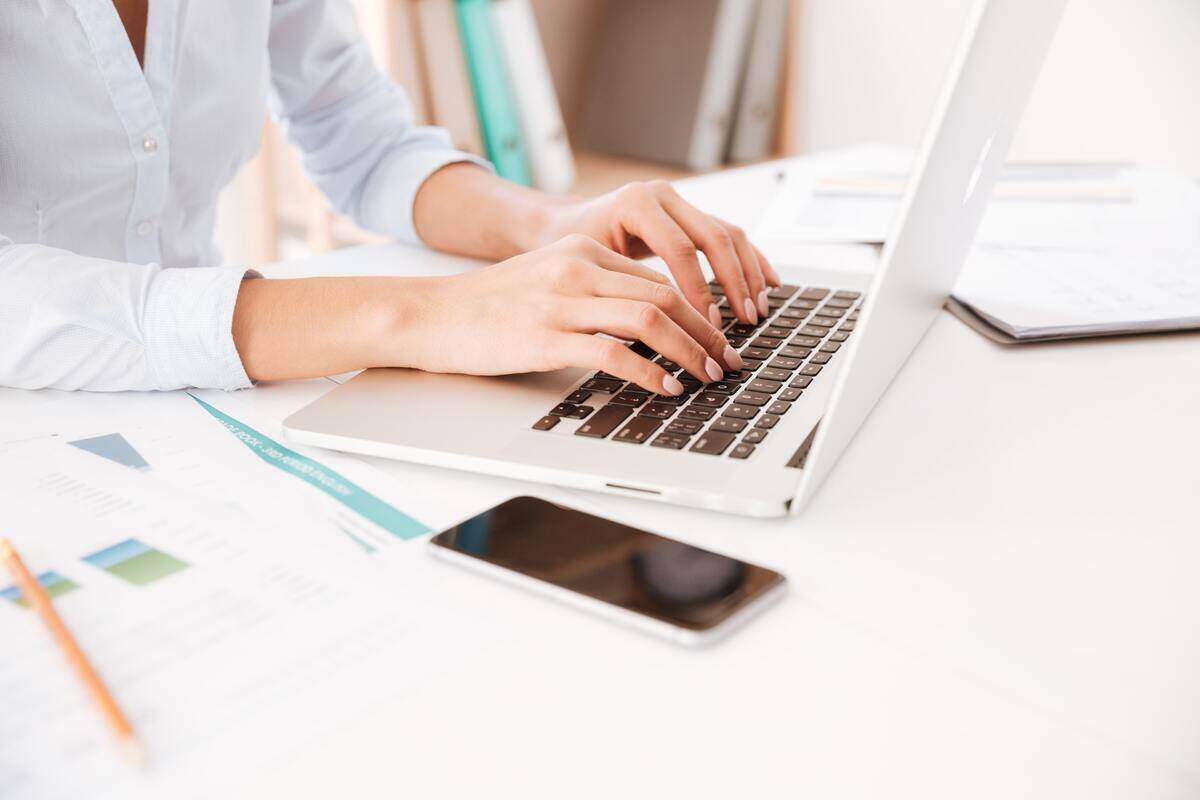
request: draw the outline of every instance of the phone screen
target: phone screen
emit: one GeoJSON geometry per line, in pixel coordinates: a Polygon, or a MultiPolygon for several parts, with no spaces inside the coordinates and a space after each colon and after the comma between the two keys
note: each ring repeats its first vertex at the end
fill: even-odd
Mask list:
{"type": "Polygon", "coordinates": [[[784,580],[777,572],[532,497],[519,497],[501,504],[434,537],[434,544],[643,615],[700,632],[710,629],[784,580]]]}

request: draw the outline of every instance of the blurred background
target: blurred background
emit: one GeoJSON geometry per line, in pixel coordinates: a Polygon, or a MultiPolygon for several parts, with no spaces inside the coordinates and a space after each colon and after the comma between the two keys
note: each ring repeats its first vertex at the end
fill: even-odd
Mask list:
{"type": "MultiPolygon", "coordinates": [[[[409,92],[419,121],[449,127],[458,145],[491,158],[505,175],[549,190],[595,196],[633,180],[684,177],[769,159],[864,143],[918,145],[972,0],[490,0],[343,0],[355,4],[361,25],[384,69],[409,92]]],[[[1200,175],[1200,4],[1197,0],[1074,0],[1069,7],[1014,144],[1013,159],[1126,161],[1200,175]]],[[[331,212],[298,167],[298,159],[273,123],[267,123],[262,151],[223,195],[218,234],[228,262],[253,265],[377,240],[331,212]]]]}

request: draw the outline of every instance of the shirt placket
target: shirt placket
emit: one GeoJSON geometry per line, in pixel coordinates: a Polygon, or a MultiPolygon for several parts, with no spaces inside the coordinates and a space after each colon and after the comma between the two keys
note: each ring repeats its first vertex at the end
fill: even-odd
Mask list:
{"type": "Polygon", "coordinates": [[[75,0],[76,12],[89,38],[99,67],[104,75],[115,110],[124,128],[136,176],[134,192],[126,222],[126,258],[133,263],[161,263],[161,224],[168,197],[170,166],[170,145],[167,128],[171,108],[177,15],[177,0],[150,0],[144,66],[139,65],[129,44],[127,34],[110,0],[75,0]]]}

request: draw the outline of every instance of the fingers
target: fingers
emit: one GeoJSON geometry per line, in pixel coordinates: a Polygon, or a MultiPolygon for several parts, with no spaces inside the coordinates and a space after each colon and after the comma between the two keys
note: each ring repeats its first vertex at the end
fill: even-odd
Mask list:
{"type": "MultiPolygon", "coordinates": [[[[628,275],[601,272],[594,275],[593,291],[599,297],[621,298],[654,305],[704,349],[708,355],[729,369],[741,369],[743,364],[742,358],[729,344],[719,327],[715,327],[706,319],[672,287],[650,283],[628,275]]],[[[673,355],[656,347],[663,354],[683,365],[688,365],[673,355]]],[[[638,334],[626,338],[641,338],[638,334]]],[[[696,375],[702,380],[707,380],[701,375],[696,375]]]]}
{"type": "Polygon", "coordinates": [[[604,246],[598,242],[586,236],[571,236],[561,240],[577,255],[607,270],[636,277],[669,287],[671,281],[663,274],[604,246]]]}
{"type": "Polygon", "coordinates": [[[715,327],[720,327],[720,315],[699,262],[696,242],[662,206],[656,197],[646,194],[626,217],[624,225],[632,233],[644,241],[649,248],[666,262],[680,290],[692,306],[706,316],[715,327]]]}
{"type": "Polygon", "coordinates": [[[555,360],[563,366],[574,366],[600,370],[632,382],[653,393],[677,396],[683,393],[683,385],[660,366],[638,355],[622,343],[611,339],[578,333],[565,333],[555,338],[553,344],[555,360]]]}
{"type": "Polygon", "coordinates": [[[698,243],[707,256],[717,278],[724,288],[735,313],[741,308],[752,307],[755,313],[745,315],[757,322],[757,315],[766,316],[769,312],[763,276],[756,257],[743,231],[739,228],[703,213],[685,201],[673,189],[663,194],[662,201],[666,209],[698,243]]]}
{"type": "Polygon", "coordinates": [[[583,333],[601,332],[627,339],[640,340],[668,359],[677,363],[700,381],[707,383],[722,379],[725,369],[704,348],[664,312],[653,303],[606,297],[579,299],[570,303],[564,309],[569,316],[571,329],[583,333]]]}

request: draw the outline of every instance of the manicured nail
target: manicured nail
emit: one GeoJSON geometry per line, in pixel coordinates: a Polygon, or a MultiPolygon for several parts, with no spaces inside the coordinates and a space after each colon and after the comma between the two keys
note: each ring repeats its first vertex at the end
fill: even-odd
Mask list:
{"type": "Polygon", "coordinates": [[[757,298],[758,310],[764,317],[769,316],[768,296],[765,289],[758,294],[757,298]]]}
{"type": "Polygon", "coordinates": [[[722,324],[720,312],[715,304],[710,304],[708,311],[708,317],[711,324],[718,330],[722,329],[722,324]]]}
{"type": "Polygon", "coordinates": [[[731,346],[727,345],[724,350],[723,357],[730,369],[739,370],[744,367],[744,362],[741,357],[731,346]]]}
{"type": "Polygon", "coordinates": [[[724,370],[719,366],[715,360],[710,357],[706,359],[705,366],[705,370],[713,382],[714,381],[720,381],[724,374],[724,370]]]}
{"type": "Polygon", "coordinates": [[[683,385],[673,375],[666,375],[663,380],[663,386],[664,394],[672,396],[678,396],[682,394],[684,390],[683,385]]]}
{"type": "Polygon", "coordinates": [[[750,298],[746,298],[744,302],[744,308],[745,312],[750,319],[752,324],[757,324],[758,320],[758,314],[750,298]]]}

